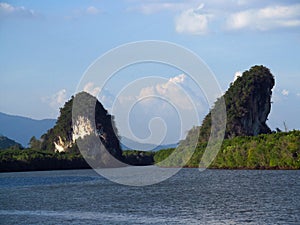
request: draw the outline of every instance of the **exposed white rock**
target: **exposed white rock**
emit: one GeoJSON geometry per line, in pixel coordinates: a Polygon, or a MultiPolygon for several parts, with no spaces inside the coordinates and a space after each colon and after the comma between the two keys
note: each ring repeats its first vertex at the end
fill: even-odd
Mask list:
{"type": "Polygon", "coordinates": [[[54,142],[55,148],[55,152],[65,152],[66,149],[72,146],[73,143],[65,143],[60,136],[58,136],[58,140],[57,144],[56,142],[54,142]]]}
{"type": "Polygon", "coordinates": [[[54,142],[56,152],[65,152],[67,148],[71,147],[75,142],[78,138],[84,138],[84,137],[93,133],[95,133],[95,131],[92,126],[91,122],[88,118],[81,116],[79,116],[73,126],[72,141],[65,141],[65,143],[59,135],[58,137],[58,141],[56,142],[54,142]]]}
{"type": "Polygon", "coordinates": [[[73,143],[79,138],[84,138],[84,137],[93,133],[95,133],[95,129],[93,129],[91,122],[88,118],[81,116],[80,115],[74,124],[73,127],[73,132],[72,137],[73,143]]]}

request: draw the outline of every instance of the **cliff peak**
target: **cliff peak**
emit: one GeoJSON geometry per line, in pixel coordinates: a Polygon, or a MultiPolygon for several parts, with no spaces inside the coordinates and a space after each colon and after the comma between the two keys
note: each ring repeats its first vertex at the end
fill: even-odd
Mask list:
{"type": "MultiPolygon", "coordinates": [[[[254,136],[265,133],[270,133],[271,131],[266,122],[271,109],[271,101],[272,89],[275,83],[274,77],[271,73],[269,69],[262,65],[260,66],[254,66],[247,70],[232,83],[231,83],[229,88],[223,96],[226,104],[227,121],[225,134],[225,138],[230,138],[238,136],[254,136]]],[[[199,141],[207,141],[210,135],[211,121],[211,113],[210,111],[204,119],[200,129],[199,141]]],[[[217,100],[214,106],[217,106],[219,100],[217,100]]]]}
{"type": "Polygon", "coordinates": [[[97,151],[104,147],[113,156],[117,159],[122,159],[122,151],[120,147],[119,139],[115,133],[117,130],[114,124],[114,119],[97,99],[97,98],[85,92],[80,92],[74,96],[68,101],[65,104],[60,110],[60,114],[54,127],[41,137],[42,141],[42,149],[60,152],[79,152],[78,145],[80,141],[81,145],[84,145],[84,151],[97,151]],[[94,141],[93,146],[88,146],[89,141],[92,137],[93,140],[100,139],[100,148],[94,141]],[[76,107],[74,108],[74,103],[76,103],[76,107]]]}

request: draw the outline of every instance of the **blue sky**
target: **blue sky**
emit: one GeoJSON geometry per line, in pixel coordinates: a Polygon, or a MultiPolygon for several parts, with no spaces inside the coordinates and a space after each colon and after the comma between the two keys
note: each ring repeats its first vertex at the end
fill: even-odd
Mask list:
{"type": "MultiPolygon", "coordinates": [[[[289,129],[300,129],[300,29],[300,2],[295,0],[278,1],[278,0],[253,1],[237,0],[195,0],[181,1],[133,0],[106,1],[102,0],[68,1],[57,1],[19,0],[0,2],[0,72],[1,76],[0,111],[6,113],[26,116],[39,119],[46,118],[57,118],[58,109],[74,92],[84,72],[93,61],[110,49],[129,42],[145,40],[160,40],[173,42],[189,49],[198,54],[214,73],[223,90],[226,90],[237,72],[246,70],[256,64],[267,66],[275,76],[276,80],[273,96],[272,110],[268,122],[272,129],[276,127],[283,128],[283,121],[285,121],[289,129]]],[[[164,77],[168,80],[181,75],[175,68],[156,67],[146,68],[147,72],[138,74],[129,69],[109,84],[110,90],[107,90],[107,99],[112,98],[124,84],[144,75],[152,75],[164,77]]],[[[186,77],[183,86],[189,83],[186,77]]]]}

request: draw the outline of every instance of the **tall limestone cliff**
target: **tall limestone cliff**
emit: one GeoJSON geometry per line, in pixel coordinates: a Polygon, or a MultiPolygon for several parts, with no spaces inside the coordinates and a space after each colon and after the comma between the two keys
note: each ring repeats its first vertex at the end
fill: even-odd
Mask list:
{"type": "MultiPolygon", "coordinates": [[[[267,126],[266,121],[271,109],[271,101],[272,89],[275,83],[274,78],[269,69],[263,66],[253,66],[250,70],[246,71],[231,84],[230,87],[223,96],[226,104],[227,120],[225,135],[225,138],[231,138],[237,136],[253,136],[264,133],[271,133],[271,129],[267,126]]],[[[200,128],[199,139],[200,142],[206,142],[209,138],[211,127],[211,111],[204,119],[200,128]]],[[[215,107],[211,110],[217,110],[218,104],[222,101],[216,100],[215,107]]],[[[193,131],[192,129],[189,134],[192,135],[193,131]]]]}
{"type": "Polygon", "coordinates": [[[105,155],[103,150],[104,148],[115,158],[122,161],[122,152],[114,123],[114,119],[95,97],[85,92],[80,92],[71,98],[60,110],[60,115],[57,120],[56,125],[41,137],[42,143],[42,149],[60,152],[79,152],[79,146],[82,154],[88,154],[95,159],[102,161],[105,165],[105,155]],[[75,110],[73,107],[74,103],[76,103],[75,110]]]}

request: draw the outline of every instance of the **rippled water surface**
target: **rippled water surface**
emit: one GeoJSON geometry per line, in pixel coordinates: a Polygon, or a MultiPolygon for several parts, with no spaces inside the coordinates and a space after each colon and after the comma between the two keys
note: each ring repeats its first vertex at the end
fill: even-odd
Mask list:
{"type": "Polygon", "coordinates": [[[182,169],[177,175],[159,184],[142,187],[135,187],[125,186],[113,183],[101,177],[92,170],[79,170],[15,173],[0,173],[0,224],[300,224],[300,171],[258,171],[236,170],[208,170],[201,172],[197,169],[182,169]]]}

